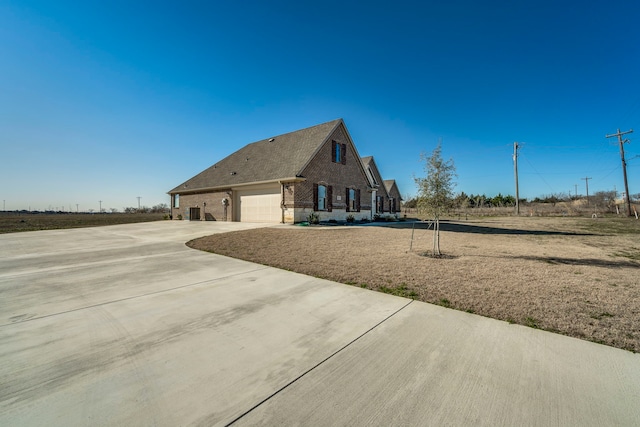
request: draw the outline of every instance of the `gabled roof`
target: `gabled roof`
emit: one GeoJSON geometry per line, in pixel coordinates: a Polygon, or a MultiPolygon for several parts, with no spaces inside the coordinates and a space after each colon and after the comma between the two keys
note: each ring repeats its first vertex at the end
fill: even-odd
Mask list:
{"type": "Polygon", "coordinates": [[[399,188],[398,188],[395,180],[384,180],[384,185],[388,193],[391,195],[392,191],[394,188],[395,186],[395,190],[400,196],[400,200],[403,200],[400,194],[399,188]]]}
{"type": "Polygon", "coordinates": [[[228,188],[239,185],[255,183],[275,182],[279,180],[292,179],[299,176],[303,169],[331,135],[337,127],[344,124],[342,119],[337,119],[332,121],[259,141],[249,144],[168,192],[171,193],[180,193],[219,188],[228,188]]]}
{"type": "Polygon", "coordinates": [[[378,190],[383,192],[387,193],[386,189],[383,185],[383,180],[378,168],[374,160],[373,156],[366,156],[361,159],[364,167],[367,172],[371,174],[372,183],[375,185],[378,190]]]}

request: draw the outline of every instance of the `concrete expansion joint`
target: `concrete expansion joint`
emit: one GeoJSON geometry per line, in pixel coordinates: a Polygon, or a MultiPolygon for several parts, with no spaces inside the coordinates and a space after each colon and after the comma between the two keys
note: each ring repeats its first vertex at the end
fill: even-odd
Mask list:
{"type": "Polygon", "coordinates": [[[293,384],[331,359],[352,345],[387,321],[410,305],[415,300],[411,300],[391,314],[339,349],[289,382],[243,413],[225,425],[225,427],[231,426],[256,409],[273,398],[293,384]]]}

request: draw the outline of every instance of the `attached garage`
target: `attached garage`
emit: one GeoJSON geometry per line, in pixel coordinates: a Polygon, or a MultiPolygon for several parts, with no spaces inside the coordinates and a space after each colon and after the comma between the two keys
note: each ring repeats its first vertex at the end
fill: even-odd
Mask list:
{"type": "Polygon", "coordinates": [[[278,223],[282,221],[281,199],[280,186],[242,190],[236,192],[236,221],[247,222],[274,223],[278,223]]]}

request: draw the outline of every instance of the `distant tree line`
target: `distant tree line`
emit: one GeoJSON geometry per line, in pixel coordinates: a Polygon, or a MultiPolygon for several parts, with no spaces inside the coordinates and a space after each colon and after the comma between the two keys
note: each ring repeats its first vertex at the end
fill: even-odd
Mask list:
{"type": "Polygon", "coordinates": [[[508,195],[503,195],[500,193],[493,197],[488,197],[484,194],[480,195],[480,194],[475,195],[473,194],[468,195],[462,192],[454,197],[454,205],[459,208],[478,208],[501,207],[511,207],[515,206],[515,197],[508,195]]]}
{"type": "MultiPolygon", "coordinates": [[[[589,204],[609,208],[614,208],[617,199],[616,195],[616,191],[598,191],[588,196],[589,204]]],[[[577,200],[585,200],[588,198],[584,195],[572,195],[568,193],[556,193],[534,198],[531,202],[534,203],[550,203],[554,205],[560,202],[567,202],[577,200]]]]}
{"type": "Polygon", "coordinates": [[[124,213],[169,213],[169,208],[166,203],[162,203],[156,205],[152,207],[143,206],[139,208],[135,207],[124,207],[124,213]]]}
{"type": "MultiPolygon", "coordinates": [[[[504,207],[511,207],[515,206],[515,198],[510,195],[505,195],[499,194],[493,197],[488,197],[484,194],[480,195],[468,194],[461,192],[453,197],[451,200],[451,206],[454,208],[477,208],[504,207]]],[[[418,198],[414,197],[404,203],[404,207],[410,209],[414,209],[418,207],[418,198]]],[[[521,199],[521,203],[527,200],[521,199]]]]}
{"type": "MultiPolygon", "coordinates": [[[[468,194],[461,192],[456,195],[452,198],[450,206],[457,209],[474,208],[515,207],[515,197],[511,195],[505,195],[499,194],[490,198],[484,194],[468,194]]],[[[572,195],[568,193],[553,193],[536,197],[532,200],[524,199],[520,199],[520,204],[534,203],[550,204],[554,206],[558,203],[563,202],[568,202],[587,199],[585,195],[572,195]]],[[[621,201],[621,197],[616,197],[616,191],[598,191],[589,195],[589,204],[613,210],[617,202],[621,201]]],[[[418,197],[411,197],[403,204],[404,208],[411,209],[416,209],[418,206],[418,197]]],[[[640,202],[640,193],[629,196],[632,202],[640,202]]]]}
{"type": "MultiPolygon", "coordinates": [[[[119,209],[115,208],[102,208],[102,212],[97,209],[89,209],[81,211],[53,209],[50,208],[42,211],[34,210],[26,210],[26,209],[11,211],[5,211],[16,213],[27,214],[31,213],[36,214],[40,213],[53,214],[84,214],[88,213],[92,214],[97,213],[120,213],[119,209]]],[[[127,207],[123,208],[123,212],[126,213],[169,213],[170,210],[167,204],[163,203],[162,204],[158,204],[152,207],[143,206],[139,208],[135,207],[127,207]]]]}

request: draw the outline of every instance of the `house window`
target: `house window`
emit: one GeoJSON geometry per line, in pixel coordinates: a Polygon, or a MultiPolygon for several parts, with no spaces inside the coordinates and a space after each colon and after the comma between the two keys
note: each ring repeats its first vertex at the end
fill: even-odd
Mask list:
{"type": "Polygon", "coordinates": [[[332,141],[332,161],[335,163],[346,164],[346,144],[341,144],[335,141],[332,141]]]}
{"type": "Polygon", "coordinates": [[[393,213],[396,212],[395,205],[395,198],[390,198],[389,201],[389,211],[393,213]]]}
{"type": "Polygon", "coordinates": [[[369,174],[370,174],[373,181],[374,186],[375,185],[379,185],[371,168],[370,167],[368,168],[369,174]]]}
{"type": "Polygon", "coordinates": [[[360,212],[360,190],[358,189],[346,188],[346,212],[360,212]]]}
{"type": "Polygon", "coordinates": [[[349,211],[355,211],[355,190],[353,189],[349,189],[348,192],[348,203],[349,211]]]}
{"type": "Polygon", "coordinates": [[[326,196],[327,190],[326,186],[322,185],[318,185],[318,206],[317,210],[321,210],[322,211],[326,210],[326,196]]]}
{"type": "Polygon", "coordinates": [[[380,212],[384,212],[384,200],[383,196],[376,196],[376,211],[382,213],[380,212]]]}
{"type": "Polygon", "coordinates": [[[314,211],[325,211],[332,212],[332,186],[324,184],[314,184],[314,211]]]}
{"type": "Polygon", "coordinates": [[[175,208],[179,208],[179,194],[175,194],[174,196],[174,200],[173,207],[175,208]]]}

